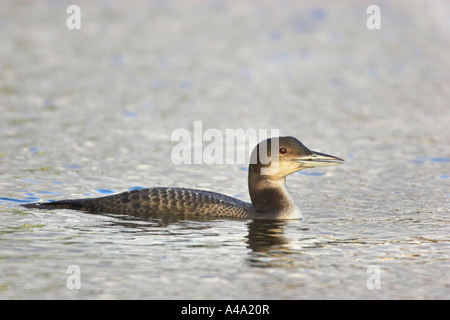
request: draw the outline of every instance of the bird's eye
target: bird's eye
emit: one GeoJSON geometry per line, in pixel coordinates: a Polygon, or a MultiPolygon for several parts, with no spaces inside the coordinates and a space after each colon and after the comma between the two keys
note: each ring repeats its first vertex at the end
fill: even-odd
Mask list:
{"type": "Polygon", "coordinates": [[[286,154],[287,153],[287,149],[283,147],[279,149],[279,152],[282,154],[286,154]]]}

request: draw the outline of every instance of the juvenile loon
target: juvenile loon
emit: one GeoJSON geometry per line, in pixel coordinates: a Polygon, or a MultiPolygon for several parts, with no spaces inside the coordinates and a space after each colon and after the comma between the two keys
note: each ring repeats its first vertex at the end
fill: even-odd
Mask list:
{"type": "Polygon", "coordinates": [[[344,160],[337,157],[309,150],[300,141],[293,137],[279,137],[267,139],[261,142],[255,147],[251,155],[248,174],[248,185],[251,203],[246,202],[218,193],[201,190],[182,188],[159,187],[129,191],[118,194],[96,198],[64,200],[42,203],[32,203],[21,205],[28,208],[51,209],[69,209],[80,210],[95,213],[106,213],[136,215],[169,214],[173,213],[178,214],[223,217],[231,217],[257,219],[298,219],[302,217],[301,212],[288,192],[285,186],[286,176],[300,170],[307,168],[341,164],[344,160]]]}

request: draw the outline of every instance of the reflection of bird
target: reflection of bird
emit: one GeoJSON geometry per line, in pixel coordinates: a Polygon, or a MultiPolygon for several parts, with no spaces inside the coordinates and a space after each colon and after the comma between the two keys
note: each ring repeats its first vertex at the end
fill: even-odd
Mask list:
{"type": "Polygon", "coordinates": [[[137,215],[164,214],[174,213],[176,214],[259,219],[297,219],[301,217],[301,212],[286,189],[285,184],[286,176],[300,170],[311,167],[335,165],[344,162],[340,158],[312,151],[307,148],[298,140],[292,137],[280,137],[265,140],[259,143],[252,152],[249,168],[248,181],[249,192],[252,204],[222,194],[201,190],[181,188],[167,188],[163,187],[135,190],[103,197],[54,201],[45,203],[33,203],[22,205],[28,208],[53,209],[72,209],[98,213],[128,214],[137,215]]]}
{"type": "Polygon", "coordinates": [[[285,236],[284,231],[287,221],[285,220],[254,220],[249,222],[248,227],[247,243],[249,248],[251,248],[253,252],[266,252],[274,248],[279,252],[286,246],[287,246],[295,240],[290,239],[285,236]]]}

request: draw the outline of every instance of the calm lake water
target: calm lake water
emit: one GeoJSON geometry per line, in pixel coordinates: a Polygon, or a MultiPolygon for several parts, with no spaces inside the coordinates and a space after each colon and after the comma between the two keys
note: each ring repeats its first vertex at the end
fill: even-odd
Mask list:
{"type": "Polygon", "coordinates": [[[152,1],[129,5],[121,1],[81,4],[81,30],[69,30],[66,25],[68,1],[2,3],[0,22],[0,299],[449,299],[450,201],[450,79],[449,4],[435,1],[381,2],[381,30],[369,30],[366,25],[368,3],[294,1],[210,2],[152,1]],[[20,202],[100,196],[140,187],[166,186],[187,187],[216,191],[248,201],[246,164],[201,165],[175,165],[170,155],[177,142],[170,139],[173,132],[181,127],[193,133],[194,121],[202,121],[203,130],[213,128],[225,133],[227,129],[278,129],[281,135],[297,136],[309,148],[345,158],[344,165],[302,171],[287,178],[287,187],[303,212],[303,221],[264,221],[217,219],[188,219],[171,216],[145,219],[62,210],[32,210],[19,207],[20,202]]]}

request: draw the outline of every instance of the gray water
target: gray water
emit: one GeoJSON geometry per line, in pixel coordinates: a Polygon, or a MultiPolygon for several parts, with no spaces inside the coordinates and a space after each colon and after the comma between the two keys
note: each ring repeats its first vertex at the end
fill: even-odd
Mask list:
{"type": "Polygon", "coordinates": [[[68,1],[1,2],[0,20],[0,299],[449,299],[449,269],[450,57],[450,4],[436,1],[410,1],[378,2],[381,10],[381,30],[369,30],[366,26],[368,2],[254,1],[246,3],[221,1],[150,1],[128,5],[123,1],[81,2],[81,30],[69,30],[66,25],[68,1]],[[191,131],[196,120],[202,121],[203,129],[280,129],[280,134],[298,137],[309,148],[344,158],[344,165],[302,171],[287,178],[287,186],[303,213],[304,220],[279,222],[166,217],[139,219],[123,216],[87,214],[68,210],[40,211],[18,207],[23,202],[106,195],[139,187],[164,186],[189,187],[216,191],[248,201],[246,164],[200,165],[175,165],[171,160],[173,131],[182,127],[191,131]],[[71,286],[72,266],[78,269],[79,290],[71,286]]]}

